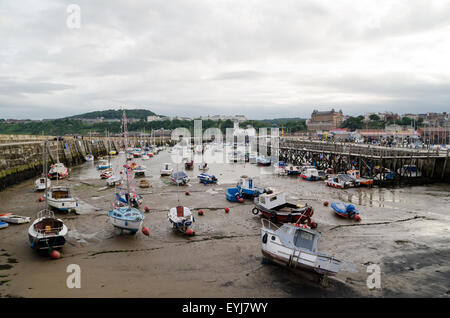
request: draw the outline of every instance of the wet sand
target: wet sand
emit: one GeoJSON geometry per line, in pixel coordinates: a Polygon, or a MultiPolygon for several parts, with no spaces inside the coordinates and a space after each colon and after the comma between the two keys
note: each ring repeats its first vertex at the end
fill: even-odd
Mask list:
{"type": "MultiPolygon", "coordinates": [[[[438,185],[394,189],[364,188],[343,190],[328,188],[321,182],[310,182],[294,178],[269,175],[270,169],[248,164],[211,165],[210,172],[218,177],[219,184],[206,186],[198,183],[195,177],[198,173],[197,169],[188,172],[192,179],[189,186],[178,188],[168,184],[168,177],[162,178],[158,174],[162,163],[170,161],[168,153],[164,152],[149,160],[140,162],[149,168],[147,179],[152,183],[152,188],[138,190],[151,210],[145,214],[144,225],[151,229],[149,238],[140,233],[133,235],[120,235],[111,225],[106,214],[112,205],[113,189],[105,187],[105,181],[98,178],[98,173],[91,162],[72,169],[71,178],[60,182],[71,186],[74,194],[81,202],[76,214],[56,213],[69,227],[68,241],[62,250],[62,259],[53,260],[32,250],[29,246],[27,232],[29,224],[13,225],[0,231],[0,297],[15,297],[359,297],[402,296],[449,297],[450,290],[450,185],[438,185]],[[276,265],[261,263],[260,216],[253,216],[251,200],[242,204],[226,202],[224,190],[244,174],[253,176],[258,185],[287,191],[290,202],[311,204],[315,210],[313,218],[323,236],[319,242],[319,249],[345,262],[345,266],[327,287],[319,286],[315,274],[298,274],[276,265]],[[167,218],[168,209],[177,205],[178,201],[194,210],[196,221],[194,237],[187,237],[172,231],[167,218]],[[358,223],[337,217],[330,208],[322,206],[324,200],[353,202],[361,213],[362,221],[358,223]],[[381,266],[381,289],[369,290],[366,285],[367,267],[370,263],[381,266]],[[69,289],[66,285],[68,264],[78,264],[81,268],[81,289],[69,289]],[[201,207],[206,215],[197,216],[197,211],[201,207]],[[224,211],[225,206],[232,208],[228,215],[224,211]],[[185,190],[191,191],[189,197],[184,194],[185,190]]],[[[42,194],[33,192],[33,179],[0,192],[0,213],[10,212],[33,217],[45,206],[37,200],[42,194]]],[[[116,158],[115,167],[121,164],[116,158]]]]}

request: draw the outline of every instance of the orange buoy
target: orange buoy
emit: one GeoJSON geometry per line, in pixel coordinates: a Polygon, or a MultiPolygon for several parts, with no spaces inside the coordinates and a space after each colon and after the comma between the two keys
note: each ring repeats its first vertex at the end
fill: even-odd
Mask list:
{"type": "Polygon", "coordinates": [[[61,256],[60,252],[56,250],[54,250],[50,253],[50,257],[53,259],[59,259],[61,256]]]}
{"type": "Polygon", "coordinates": [[[229,213],[230,210],[229,207],[225,207],[225,209],[224,209],[226,213],[229,213]]]}
{"type": "Polygon", "coordinates": [[[311,222],[310,227],[313,229],[317,228],[317,223],[313,222],[311,222]]]}
{"type": "Polygon", "coordinates": [[[150,233],[148,228],[147,227],[143,227],[142,229],[142,233],[147,236],[149,236],[150,233]]]}
{"type": "Polygon", "coordinates": [[[361,219],[359,215],[355,215],[354,218],[356,221],[361,221],[361,219]]]}
{"type": "Polygon", "coordinates": [[[240,197],[238,199],[239,204],[240,203],[244,202],[244,199],[240,197]]]}
{"type": "Polygon", "coordinates": [[[202,209],[198,210],[198,215],[203,215],[204,213],[202,209]]]}
{"type": "Polygon", "coordinates": [[[193,236],[194,234],[194,233],[193,229],[187,229],[185,233],[187,235],[193,236]]]}
{"type": "Polygon", "coordinates": [[[149,212],[150,210],[151,209],[147,206],[144,207],[145,212],[149,212]]]}
{"type": "Polygon", "coordinates": [[[185,195],[190,195],[190,193],[191,192],[187,191],[186,190],[185,195]]]}
{"type": "Polygon", "coordinates": [[[323,205],[326,206],[328,206],[329,202],[328,201],[324,201],[323,205]]]}
{"type": "Polygon", "coordinates": [[[39,197],[38,201],[41,202],[45,201],[44,200],[44,198],[43,197],[39,197]]]}

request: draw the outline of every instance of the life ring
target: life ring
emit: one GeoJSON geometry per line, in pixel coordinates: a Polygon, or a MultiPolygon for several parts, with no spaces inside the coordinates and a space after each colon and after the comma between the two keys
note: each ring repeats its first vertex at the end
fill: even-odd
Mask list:
{"type": "Polygon", "coordinates": [[[259,211],[255,206],[252,210],[252,212],[255,216],[256,215],[260,212],[259,211]]]}

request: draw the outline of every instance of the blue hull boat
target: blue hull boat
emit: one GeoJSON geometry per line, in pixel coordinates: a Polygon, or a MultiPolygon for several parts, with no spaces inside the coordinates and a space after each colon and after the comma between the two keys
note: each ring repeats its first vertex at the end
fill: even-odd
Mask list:
{"type": "Polygon", "coordinates": [[[207,173],[202,173],[196,177],[200,180],[200,182],[205,184],[207,183],[214,184],[212,183],[217,183],[217,178],[215,176],[206,174],[207,173]]]}
{"type": "Polygon", "coordinates": [[[243,202],[243,199],[240,190],[240,188],[236,187],[234,188],[227,188],[226,193],[226,198],[228,201],[235,202],[243,202]]]}
{"type": "Polygon", "coordinates": [[[358,221],[362,220],[361,219],[359,215],[359,211],[357,210],[353,204],[347,204],[343,202],[333,202],[332,201],[331,206],[335,213],[340,216],[345,218],[354,219],[358,221]]]}
{"type": "Polygon", "coordinates": [[[0,229],[8,227],[8,223],[1,221],[0,222],[0,229]]]}

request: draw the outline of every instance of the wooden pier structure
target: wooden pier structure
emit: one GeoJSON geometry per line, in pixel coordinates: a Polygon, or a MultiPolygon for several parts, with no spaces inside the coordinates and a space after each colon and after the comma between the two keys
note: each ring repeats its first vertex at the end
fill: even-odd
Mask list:
{"type": "Polygon", "coordinates": [[[438,182],[450,182],[450,175],[449,150],[444,151],[427,149],[393,148],[362,144],[338,142],[313,141],[296,138],[280,138],[278,152],[279,160],[296,165],[301,165],[307,162],[314,164],[320,169],[331,169],[335,173],[344,172],[351,169],[359,170],[361,176],[374,178],[375,183],[382,184],[397,183],[408,184],[438,182]]]}

